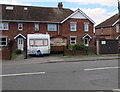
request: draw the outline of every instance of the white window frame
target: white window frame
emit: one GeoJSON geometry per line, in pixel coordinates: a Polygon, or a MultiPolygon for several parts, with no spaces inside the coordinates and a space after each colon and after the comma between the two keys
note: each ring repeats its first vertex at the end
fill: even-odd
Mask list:
{"type": "Polygon", "coordinates": [[[0,43],[5,42],[6,42],[6,44],[4,45],[0,44],[0,46],[7,46],[7,43],[8,43],[7,40],[7,36],[0,36],[0,39],[4,38],[6,38],[6,41],[2,41],[0,40],[0,43]]]}
{"type": "Polygon", "coordinates": [[[119,24],[116,24],[116,32],[119,33],[119,28],[120,30],[119,24]]]}
{"type": "Polygon", "coordinates": [[[57,25],[55,24],[50,24],[46,25],[48,26],[48,31],[57,31],[57,25]]]}
{"type": "Polygon", "coordinates": [[[34,24],[34,29],[35,31],[39,31],[39,24],[34,24]]]}
{"type": "Polygon", "coordinates": [[[77,42],[77,36],[70,36],[70,44],[76,44],[77,42]],[[71,38],[75,38],[74,42],[73,40],[72,42],[71,38]],[[73,42],[75,43],[72,43],[73,42]]]}
{"type": "Polygon", "coordinates": [[[70,22],[70,31],[76,31],[77,26],[77,22],[70,22]],[[74,26],[72,25],[75,24],[74,26]]]}
{"type": "Polygon", "coordinates": [[[89,32],[89,24],[90,23],[86,22],[84,24],[84,32],[89,32]]]}
{"type": "Polygon", "coordinates": [[[18,23],[18,30],[22,30],[23,30],[23,24],[22,23],[18,23]],[[21,29],[20,29],[20,25],[21,25],[21,29]]]}
{"type": "Polygon", "coordinates": [[[6,6],[6,10],[13,10],[15,8],[12,6],[6,6]]]}
{"type": "Polygon", "coordinates": [[[0,30],[9,30],[8,23],[0,23],[0,30]]]}

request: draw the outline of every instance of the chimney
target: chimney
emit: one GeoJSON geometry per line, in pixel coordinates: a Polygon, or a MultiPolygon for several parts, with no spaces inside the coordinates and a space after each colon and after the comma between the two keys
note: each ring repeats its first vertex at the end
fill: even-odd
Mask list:
{"type": "Polygon", "coordinates": [[[63,6],[62,2],[59,2],[58,4],[58,8],[61,9],[63,8],[63,6]]]}

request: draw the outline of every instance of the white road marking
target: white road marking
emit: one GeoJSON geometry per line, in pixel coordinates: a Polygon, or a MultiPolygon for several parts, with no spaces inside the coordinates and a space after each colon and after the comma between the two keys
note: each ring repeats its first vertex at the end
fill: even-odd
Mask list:
{"type": "Polygon", "coordinates": [[[113,89],[114,92],[120,92],[120,89],[113,89]]]}
{"type": "Polygon", "coordinates": [[[45,74],[45,72],[34,72],[32,73],[24,73],[14,74],[10,74],[0,75],[0,77],[8,77],[17,76],[30,75],[36,75],[41,74],[45,74]]]}
{"type": "Polygon", "coordinates": [[[87,71],[100,70],[111,69],[115,69],[120,68],[120,67],[104,67],[100,68],[95,68],[85,69],[83,70],[87,71]]]}

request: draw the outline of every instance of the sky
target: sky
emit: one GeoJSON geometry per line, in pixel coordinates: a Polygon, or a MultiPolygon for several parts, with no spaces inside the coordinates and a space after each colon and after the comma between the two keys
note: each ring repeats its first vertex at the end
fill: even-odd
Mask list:
{"type": "Polygon", "coordinates": [[[108,18],[112,16],[117,13],[118,13],[118,0],[0,0],[0,4],[6,4],[21,5],[33,6],[48,7],[57,7],[58,3],[58,2],[62,2],[63,3],[63,7],[66,8],[68,8],[74,10],[74,11],[79,8],[80,9],[85,13],[94,21],[95,21],[96,24],[94,25],[97,25],[102,22],[106,20],[108,18]]]}

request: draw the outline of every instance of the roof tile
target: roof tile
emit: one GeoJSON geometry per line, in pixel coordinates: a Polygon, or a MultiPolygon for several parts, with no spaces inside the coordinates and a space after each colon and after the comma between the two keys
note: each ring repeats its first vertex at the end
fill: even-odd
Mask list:
{"type": "Polygon", "coordinates": [[[11,5],[10,5],[0,4],[0,8],[1,6],[2,5],[2,20],[18,20],[33,21],[45,21],[56,22],[60,22],[70,15],[71,13],[72,15],[73,11],[69,9],[62,8],[62,9],[57,8],[41,7],[27,6],[11,5]],[[6,6],[14,6],[14,10],[8,10],[4,9],[7,7],[6,6]],[[24,10],[24,7],[27,7],[28,9],[29,10],[24,10]]]}

